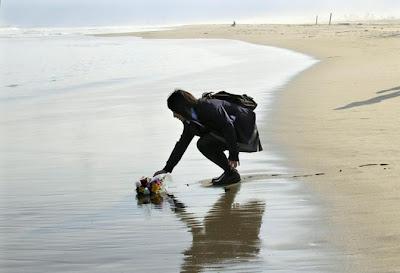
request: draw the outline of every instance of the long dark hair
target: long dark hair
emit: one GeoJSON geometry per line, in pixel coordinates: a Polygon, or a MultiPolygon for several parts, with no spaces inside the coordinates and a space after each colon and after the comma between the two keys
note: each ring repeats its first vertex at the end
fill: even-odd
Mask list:
{"type": "Polygon", "coordinates": [[[179,114],[186,118],[186,119],[190,119],[191,117],[191,108],[195,107],[195,106],[198,102],[198,100],[190,93],[184,90],[178,89],[176,89],[168,98],[167,100],[168,108],[174,112],[179,114]]]}

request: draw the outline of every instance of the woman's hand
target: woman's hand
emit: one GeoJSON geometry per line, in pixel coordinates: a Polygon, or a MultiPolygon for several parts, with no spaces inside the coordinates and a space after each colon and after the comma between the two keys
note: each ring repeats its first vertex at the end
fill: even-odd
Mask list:
{"type": "Polygon", "coordinates": [[[239,161],[235,161],[229,160],[228,162],[230,167],[233,169],[236,169],[238,165],[239,166],[240,166],[240,162],[239,161]]]}
{"type": "Polygon", "coordinates": [[[168,172],[163,169],[161,170],[160,170],[154,173],[153,176],[153,177],[159,175],[160,174],[164,174],[168,172]]]}

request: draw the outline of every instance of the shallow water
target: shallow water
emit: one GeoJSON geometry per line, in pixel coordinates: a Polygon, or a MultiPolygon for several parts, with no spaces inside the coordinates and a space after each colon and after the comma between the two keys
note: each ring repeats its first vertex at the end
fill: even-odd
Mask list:
{"type": "MultiPolygon", "coordinates": [[[[199,181],[219,175],[220,170],[205,160],[192,143],[167,185],[174,198],[166,197],[153,203],[137,199],[134,192],[134,180],[162,168],[183,127],[167,109],[165,99],[175,87],[190,89],[198,96],[204,91],[225,89],[234,92],[246,92],[258,101],[257,115],[260,126],[267,115],[275,91],[294,75],[314,63],[313,59],[289,51],[226,40],[170,40],[150,41],[133,38],[97,38],[71,35],[64,37],[16,37],[1,39],[2,46],[9,54],[2,69],[0,133],[1,191],[1,272],[152,272],[226,272],[332,272],[336,265],[335,253],[324,240],[324,231],[320,203],[297,181],[281,178],[258,178],[225,191],[221,188],[203,187],[199,181]],[[57,57],[56,61],[50,58],[45,62],[37,62],[45,54],[57,57]],[[26,66],[19,65],[24,59],[28,60],[26,66]],[[28,44],[32,51],[24,52],[28,44]]],[[[265,142],[266,152],[241,156],[240,170],[243,175],[252,174],[289,173],[288,169],[280,163],[279,156],[271,154],[265,142]]]]}

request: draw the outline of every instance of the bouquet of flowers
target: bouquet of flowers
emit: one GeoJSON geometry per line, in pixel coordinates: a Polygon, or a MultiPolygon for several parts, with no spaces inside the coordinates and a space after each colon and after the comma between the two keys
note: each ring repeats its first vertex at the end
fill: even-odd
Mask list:
{"type": "Polygon", "coordinates": [[[136,191],[138,196],[155,195],[165,192],[164,177],[156,176],[152,178],[147,177],[143,177],[138,181],[136,183],[136,191]]]}

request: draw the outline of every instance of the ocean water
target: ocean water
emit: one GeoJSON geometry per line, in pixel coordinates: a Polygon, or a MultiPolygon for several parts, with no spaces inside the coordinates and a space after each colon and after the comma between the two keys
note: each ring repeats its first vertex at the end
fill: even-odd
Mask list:
{"type": "Polygon", "coordinates": [[[98,37],[88,36],[93,30],[28,29],[3,29],[0,38],[0,112],[0,183],[1,197],[0,218],[0,267],[2,272],[264,272],[333,272],[337,265],[337,254],[326,242],[321,202],[301,183],[289,178],[292,171],[283,165],[279,154],[273,154],[264,141],[265,152],[242,155],[239,169],[243,175],[255,175],[254,179],[226,192],[221,188],[203,187],[199,181],[220,175],[220,170],[196,151],[195,139],[168,181],[168,189],[175,197],[148,203],[135,197],[134,182],[142,176],[148,176],[162,168],[182,130],[182,126],[166,107],[166,97],[176,88],[184,88],[199,97],[202,92],[224,90],[252,95],[260,105],[256,110],[259,127],[265,127],[275,93],[293,76],[314,64],[317,60],[286,50],[227,40],[148,40],[132,37],[98,37]]]}

